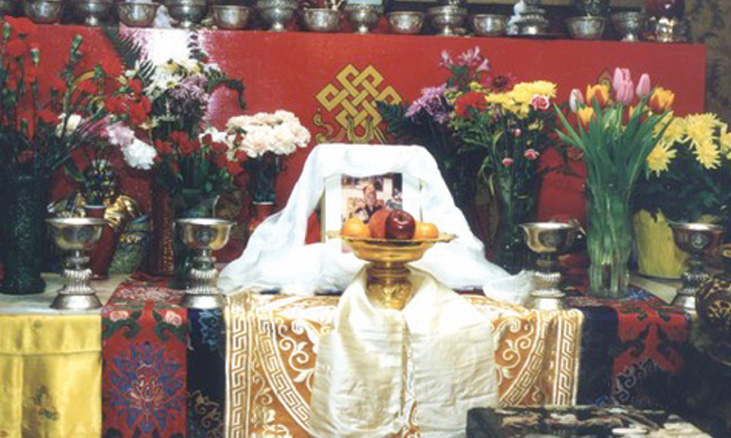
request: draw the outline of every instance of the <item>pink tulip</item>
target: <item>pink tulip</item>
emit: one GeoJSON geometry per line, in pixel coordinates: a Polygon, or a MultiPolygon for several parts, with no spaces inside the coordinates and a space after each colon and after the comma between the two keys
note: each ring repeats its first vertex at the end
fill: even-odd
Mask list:
{"type": "Polygon", "coordinates": [[[651,87],[651,83],[649,75],[645,73],[641,75],[638,83],[636,91],[638,98],[643,99],[650,95],[651,87]]]}
{"type": "Polygon", "coordinates": [[[614,73],[613,84],[614,97],[616,101],[623,105],[630,105],[634,98],[635,87],[631,77],[630,69],[625,68],[616,68],[614,73]]]}
{"type": "Polygon", "coordinates": [[[512,166],[514,164],[514,160],[512,158],[506,157],[502,159],[502,162],[503,166],[508,167],[512,166]]]}
{"type": "Polygon", "coordinates": [[[572,112],[576,113],[580,107],[584,105],[584,100],[582,92],[578,89],[574,88],[576,89],[571,90],[569,98],[569,105],[572,112]]]}

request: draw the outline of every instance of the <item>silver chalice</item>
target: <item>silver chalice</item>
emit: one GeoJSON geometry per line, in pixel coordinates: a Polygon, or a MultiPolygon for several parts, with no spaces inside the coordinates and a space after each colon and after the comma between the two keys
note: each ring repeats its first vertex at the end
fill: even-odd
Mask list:
{"type": "Polygon", "coordinates": [[[472,16],[473,30],[476,36],[495,37],[505,36],[507,30],[507,17],[503,15],[493,14],[477,14],[472,16]]]}
{"type": "Polygon", "coordinates": [[[711,252],[721,243],[724,230],[722,226],[704,223],[683,223],[671,222],[670,225],[675,243],[681,250],[689,253],[688,268],[681,278],[682,284],[671,304],[680,307],[687,313],[696,314],[696,294],[701,284],[711,278],[704,270],[704,255],[711,252]]]}
{"type": "Polygon", "coordinates": [[[567,24],[570,34],[574,39],[589,40],[596,40],[601,39],[605,29],[606,19],[602,17],[594,16],[578,16],[567,19],[567,24]]]}
{"type": "Polygon", "coordinates": [[[345,6],[345,12],[349,21],[351,22],[356,29],[356,33],[363,34],[367,34],[371,29],[377,25],[381,14],[383,13],[383,7],[378,5],[364,4],[352,4],[345,6]]]}
{"type": "Polygon", "coordinates": [[[84,310],[100,308],[102,305],[94,290],[90,285],[92,274],[88,252],[97,245],[101,237],[103,229],[107,224],[106,220],[91,218],[56,218],[47,220],[51,228],[54,241],[59,248],[68,253],[64,261],[63,277],[64,285],[50,306],[55,309],[84,310]]]}
{"type": "Polygon", "coordinates": [[[417,11],[395,11],[387,14],[388,21],[392,31],[397,34],[416,34],[420,33],[423,25],[424,17],[424,13],[417,11]]]}
{"type": "Polygon", "coordinates": [[[561,275],[557,259],[558,255],[567,252],[573,245],[577,235],[581,230],[578,224],[574,223],[548,222],[534,222],[520,225],[524,232],[527,246],[539,256],[536,264],[538,269],[534,273],[535,288],[531,293],[528,307],[540,310],[562,310],[565,306],[564,300],[565,295],[560,289],[561,275]]]}
{"type": "Polygon", "coordinates": [[[171,17],[178,21],[178,26],[187,29],[193,28],[196,24],[200,23],[205,15],[207,7],[207,3],[206,0],[166,0],[166,6],[171,17]]]}
{"type": "Polygon", "coordinates": [[[293,18],[295,10],[297,9],[297,2],[293,0],[258,0],[256,6],[262,17],[266,22],[270,24],[270,31],[279,32],[285,31],[286,24],[293,18]]]}
{"type": "Polygon", "coordinates": [[[453,36],[461,34],[459,30],[463,24],[467,15],[467,9],[456,5],[446,5],[428,8],[427,12],[433,26],[439,30],[438,35],[447,36],[453,36]]]}
{"type": "Polygon", "coordinates": [[[117,7],[118,15],[123,24],[130,27],[150,27],[154,21],[158,9],[160,5],[159,3],[151,2],[138,2],[127,2],[117,3],[117,7]]]}
{"type": "Polygon", "coordinates": [[[303,13],[303,19],[306,27],[309,31],[316,32],[333,32],[337,31],[340,24],[341,16],[341,12],[335,9],[321,8],[311,8],[305,10],[303,13]]]}
{"type": "Polygon", "coordinates": [[[251,14],[249,7],[238,5],[214,5],[212,8],[214,22],[216,26],[222,29],[227,29],[231,30],[238,29],[245,29],[251,14]]]}
{"type": "Polygon", "coordinates": [[[637,11],[626,11],[622,12],[618,12],[611,15],[612,23],[618,34],[622,37],[622,41],[627,42],[635,42],[640,41],[640,33],[642,32],[644,25],[645,17],[644,13],[637,11]]]}
{"type": "Polygon", "coordinates": [[[215,259],[211,252],[225,247],[228,242],[231,228],[235,222],[210,218],[193,218],[189,219],[180,219],[176,221],[177,225],[182,228],[182,242],[189,248],[199,252],[193,259],[193,267],[190,272],[189,284],[181,304],[187,308],[196,308],[203,309],[220,308],[224,306],[225,302],[220,290],[217,286],[218,272],[215,266],[215,259]]]}
{"type": "Polygon", "coordinates": [[[74,7],[77,15],[84,20],[84,24],[88,26],[100,26],[104,20],[108,17],[113,4],[113,0],[73,0],[74,7]]]}
{"type": "Polygon", "coordinates": [[[60,21],[64,7],[64,0],[25,0],[23,4],[25,14],[32,22],[39,24],[50,24],[57,23],[60,21]]]}

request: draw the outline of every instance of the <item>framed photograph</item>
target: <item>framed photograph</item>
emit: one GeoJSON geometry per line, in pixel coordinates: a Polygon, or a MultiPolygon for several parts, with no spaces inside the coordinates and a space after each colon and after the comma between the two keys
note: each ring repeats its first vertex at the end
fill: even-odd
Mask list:
{"type": "Polygon", "coordinates": [[[327,232],[340,230],[344,222],[349,218],[356,217],[367,223],[375,212],[383,208],[402,209],[410,213],[418,222],[421,218],[419,199],[420,181],[416,178],[398,173],[389,173],[364,177],[355,177],[343,174],[335,175],[326,180],[322,209],[322,231],[323,240],[327,240],[327,232]]]}

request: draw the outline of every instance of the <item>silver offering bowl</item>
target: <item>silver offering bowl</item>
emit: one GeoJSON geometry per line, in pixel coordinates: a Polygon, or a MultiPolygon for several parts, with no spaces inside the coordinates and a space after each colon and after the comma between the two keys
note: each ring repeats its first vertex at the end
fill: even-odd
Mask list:
{"type": "Polygon", "coordinates": [[[47,220],[52,230],[53,238],[57,246],[68,254],[64,261],[63,277],[64,285],[52,303],[51,308],[57,309],[80,310],[96,309],[103,306],[90,285],[92,272],[89,266],[90,258],[87,252],[97,246],[107,222],[101,219],[91,218],[55,218],[47,220]]]}
{"type": "Polygon", "coordinates": [[[76,12],[79,17],[84,19],[84,24],[88,26],[97,26],[101,25],[103,20],[107,18],[113,5],[113,0],[73,0],[74,5],[76,12]]]}
{"type": "Polygon", "coordinates": [[[472,16],[472,24],[474,33],[479,36],[492,37],[497,37],[505,35],[507,31],[507,17],[502,15],[492,14],[477,14],[472,16]]]}
{"type": "Polygon", "coordinates": [[[602,17],[592,16],[580,16],[567,19],[567,23],[570,34],[574,39],[591,40],[601,39],[605,29],[606,19],[602,17]]]}
{"type": "Polygon", "coordinates": [[[690,254],[687,271],[681,277],[682,284],[671,304],[680,307],[687,313],[696,314],[696,294],[700,285],[711,277],[704,270],[704,255],[712,251],[721,243],[724,230],[722,226],[703,223],[679,223],[671,222],[670,225],[676,245],[682,250],[690,254]]]}
{"type": "Polygon", "coordinates": [[[387,14],[388,21],[392,31],[397,34],[416,34],[420,33],[423,25],[424,15],[422,12],[414,11],[395,11],[387,14]]]}
{"type": "Polygon", "coordinates": [[[169,13],[172,18],[178,21],[178,26],[187,29],[192,28],[201,21],[205,14],[207,6],[206,0],[167,0],[166,5],[169,13]]]}
{"type": "Polygon", "coordinates": [[[353,24],[356,29],[356,33],[363,34],[369,33],[369,30],[376,26],[383,11],[383,7],[378,5],[362,4],[354,4],[352,5],[346,5],[345,10],[348,20],[353,24]]]}
{"type": "Polygon", "coordinates": [[[215,267],[215,259],[211,252],[225,247],[228,242],[231,228],[235,224],[231,221],[209,218],[193,218],[191,219],[180,219],[175,222],[182,228],[182,240],[187,247],[200,252],[193,258],[193,267],[190,272],[189,285],[181,304],[187,308],[198,308],[203,309],[220,308],[224,306],[225,302],[220,290],[216,285],[218,277],[218,272],[215,267]]]}
{"type": "Polygon", "coordinates": [[[690,26],[687,19],[680,20],[675,18],[659,17],[651,17],[645,21],[645,31],[644,35],[647,40],[664,43],[685,43],[690,41],[690,26]]]}
{"type": "Polygon", "coordinates": [[[0,0],[0,16],[8,15],[12,15],[17,9],[18,1],[16,0],[0,0]]]}
{"type": "Polygon", "coordinates": [[[150,2],[123,2],[117,4],[118,15],[123,24],[130,27],[150,27],[154,21],[157,11],[160,5],[158,3],[150,2]]]}
{"type": "Polygon", "coordinates": [[[245,29],[247,25],[250,15],[250,8],[238,5],[213,5],[213,19],[216,26],[222,29],[245,29]]]}
{"type": "Polygon", "coordinates": [[[338,30],[340,24],[341,14],[339,10],[323,8],[312,8],[304,10],[303,19],[306,27],[309,31],[318,32],[334,32],[338,30]]]}
{"type": "Polygon", "coordinates": [[[292,18],[297,7],[297,2],[293,0],[258,0],[256,4],[259,11],[264,20],[271,24],[270,31],[280,32],[285,31],[285,26],[292,18]]]}
{"type": "Polygon", "coordinates": [[[573,245],[577,235],[581,230],[578,224],[574,223],[548,222],[535,222],[520,225],[524,232],[527,246],[540,257],[536,262],[538,270],[534,272],[535,289],[530,294],[529,307],[540,310],[560,310],[565,307],[564,300],[565,295],[560,289],[561,274],[558,265],[557,256],[569,250],[573,245]]]}
{"type": "Polygon", "coordinates": [[[627,42],[636,42],[640,40],[640,34],[644,25],[645,16],[642,12],[636,11],[626,11],[624,12],[618,12],[611,15],[612,24],[617,31],[622,37],[622,41],[627,42]]]}
{"type": "Polygon", "coordinates": [[[39,24],[49,24],[58,23],[60,20],[62,15],[64,4],[63,0],[24,0],[24,8],[25,14],[32,22],[39,24]]]}
{"type": "Polygon", "coordinates": [[[459,35],[459,31],[457,29],[462,26],[467,15],[467,9],[453,5],[432,7],[427,10],[428,15],[430,18],[433,26],[439,30],[438,34],[444,36],[452,36],[459,35]]]}

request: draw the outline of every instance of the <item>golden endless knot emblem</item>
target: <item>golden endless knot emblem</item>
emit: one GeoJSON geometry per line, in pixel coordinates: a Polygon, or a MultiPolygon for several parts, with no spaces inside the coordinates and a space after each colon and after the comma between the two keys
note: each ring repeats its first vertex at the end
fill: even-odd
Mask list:
{"type": "Polygon", "coordinates": [[[375,137],[383,137],[378,127],[382,119],[377,109],[377,101],[384,101],[391,104],[401,103],[401,98],[392,86],[381,87],[384,80],[383,76],[371,65],[360,71],[350,63],[336,75],[337,85],[329,83],[316,96],[317,100],[329,114],[336,111],[335,119],[340,128],[345,131],[348,140],[355,142],[369,142],[375,137]]]}

